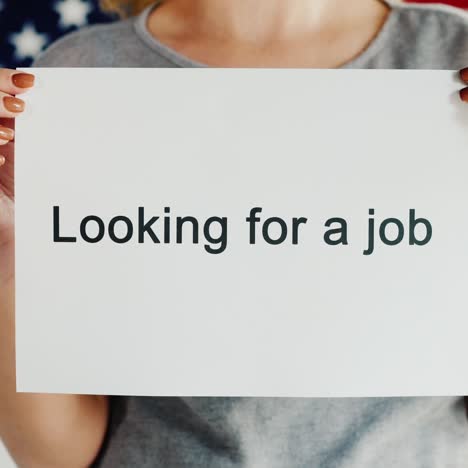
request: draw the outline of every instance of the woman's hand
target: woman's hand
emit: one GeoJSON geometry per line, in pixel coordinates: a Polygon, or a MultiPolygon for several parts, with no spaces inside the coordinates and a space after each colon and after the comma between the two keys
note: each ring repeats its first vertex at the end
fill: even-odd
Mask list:
{"type": "Polygon", "coordinates": [[[106,431],[109,411],[107,397],[99,396],[25,394],[16,392],[15,349],[15,325],[14,220],[14,121],[25,109],[25,103],[18,96],[34,86],[34,75],[7,69],[0,69],[0,437],[19,466],[45,468],[81,468],[90,466],[98,453],[106,431]]]}
{"type": "Polygon", "coordinates": [[[0,285],[14,278],[14,119],[25,110],[25,102],[17,96],[31,88],[34,84],[34,76],[28,73],[5,69],[0,69],[0,285]]]}
{"type": "MultiPolygon", "coordinates": [[[[461,79],[464,83],[468,85],[468,67],[461,70],[460,69],[459,75],[461,79]]],[[[459,93],[460,95],[461,100],[468,103],[468,87],[463,87],[465,88],[461,89],[459,93]]]]}

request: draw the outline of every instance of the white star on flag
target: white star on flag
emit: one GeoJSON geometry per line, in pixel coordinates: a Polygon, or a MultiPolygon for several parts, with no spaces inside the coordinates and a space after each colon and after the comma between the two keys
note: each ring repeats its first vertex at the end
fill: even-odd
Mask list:
{"type": "Polygon", "coordinates": [[[38,33],[34,25],[30,23],[25,23],[21,32],[10,34],[9,41],[15,48],[15,56],[20,60],[36,57],[48,42],[47,35],[38,33]]]}
{"type": "Polygon", "coordinates": [[[73,26],[80,27],[87,24],[87,15],[91,12],[92,8],[87,0],[61,0],[55,4],[54,9],[60,16],[59,26],[66,28],[73,26]]]}

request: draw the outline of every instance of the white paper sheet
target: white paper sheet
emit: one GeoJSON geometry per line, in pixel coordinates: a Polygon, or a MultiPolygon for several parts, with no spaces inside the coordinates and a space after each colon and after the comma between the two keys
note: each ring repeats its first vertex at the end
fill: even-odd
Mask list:
{"type": "MultiPolygon", "coordinates": [[[[328,396],[462,395],[468,393],[468,293],[468,107],[458,101],[455,73],[447,71],[387,71],[156,69],[34,69],[38,86],[26,96],[28,111],[17,121],[16,194],[17,379],[19,391],[108,394],[234,396],[328,396]],[[398,245],[385,245],[377,234],[374,252],[365,256],[370,208],[377,228],[389,217],[400,221],[389,220],[383,236],[390,244],[402,233],[398,245]],[[105,225],[102,241],[86,242],[79,230],[83,218],[97,215],[105,225]],[[182,243],[177,243],[177,216],[197,218],[199,243],[194,243],[188,220],[182,229],[182,243]],[[342,218],[329,228],[348,227],[330,238],[344,243],[330,246],[323,240],[329,218],[342,218]],[[159,245],[148,231],[139,233],[139,208],[145,208],[144,224],[159,216],[152,226],[159,245]],[[281,238],[280,221],[267,218],[282,218],[288,228],[284,243],[268,245],[262,231],[273,242],[281,238]],[[258,222],[246,222],[253,207],[262,207],[258,222]],[[59,207],[59,229],[54,242],[54,207],[59,207]],[[164,238],[164,215],[170,217],[170,238],[164,238]],[[214,238],[226,233],[225,243],[210,242],[203,228],[214,238]],[[297,244],[293,238],[293,218],[307,218],[296,222],[297,244]],[[256,244],[250,244],[250,227],[255,226],[256,244]],[[57,242],[58,237],[75,237],[77,242],[57,242]],[[223,227],[214,217],[226,217],[227,232],[223,227]],[[410,213],[431,223],[410,221],[410,213]]],[[[91,218],[82,223],[88,241],[98,236],[98,220],[91,218]]]]}

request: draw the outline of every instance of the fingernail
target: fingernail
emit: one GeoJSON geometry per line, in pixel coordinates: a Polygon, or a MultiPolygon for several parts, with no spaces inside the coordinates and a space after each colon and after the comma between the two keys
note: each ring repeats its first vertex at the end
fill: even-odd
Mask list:
{"type": "Polygon", "coordinates": [[[468,66],[467,68],[461,69],[459,73],[460,78],[464,81],[468,81],[468,66]]]}
{"type": "Polygon", "coordinates": [[[14,74],[12,77],[12,81],[15,86],[21,88],[29,88],[33,86],[35,81],[35,76],[31,74],[27,73],[17,73],[19,74],[14,74]]]}
{"type": "Polygon", "coordinates": [[[14,131],[11,129],[4,127],[0,127],[0,139],[7,140],[12,140],[14,137],[14,131]]]}
{"type": "Polygon", "coordinates": [[[468,102],[468,88],[464,88],[459,91],[459,94],[462,101],[468,102]]]}
{"type": "Polygon", "coordinates": [[[0,167],[4,165],[6,161],[5,157],[1,155],[0,156],[0,167]]]}
{"type": "Polygon", "coordinates": [[[13,97],[8,96],[4,98],[4,105],[7,110],[14,113],[18,113],[24,111],[25,107],[25,103],[23,100],[13,97]]]}

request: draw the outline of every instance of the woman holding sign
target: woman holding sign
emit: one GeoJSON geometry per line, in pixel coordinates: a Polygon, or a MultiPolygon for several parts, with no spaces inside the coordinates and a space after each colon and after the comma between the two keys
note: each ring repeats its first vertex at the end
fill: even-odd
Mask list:
{"type": "MultiPolygon", "coordinates": [[[[0,435],[20,466],[39,468],[125,467],[282,468],[328,467],[339,468],[408,467],[414,468],[463,467],[468,463],[468,427],[463,398],[282,399],[268,398],[114,398],[72,395],[32,395],[15,393],[14,322],[14,119],[26,110],[20,95],[34,85],[34,76],[6,69],[0,71],[1,104],[0,167],[0,435]]],[[[436,6],[424,7],[372,0],[168,0],[158,3],[143,0],[106,0],[103,5],[129,17],[114,24],[87,28],[56,43],[38,59],[35,66],[62,67],[250,67],[460,69],[468,65],[468,15],[451,8],[436,6]]],[[[461,70],[461,82],[468,83],[468,70],[461,70]]],[[[460,93],[462,100],[468,101],[468,90],[465,86],[460,93]]],[[[139,94],[142,90],[121,90],[139,94]]]]}

